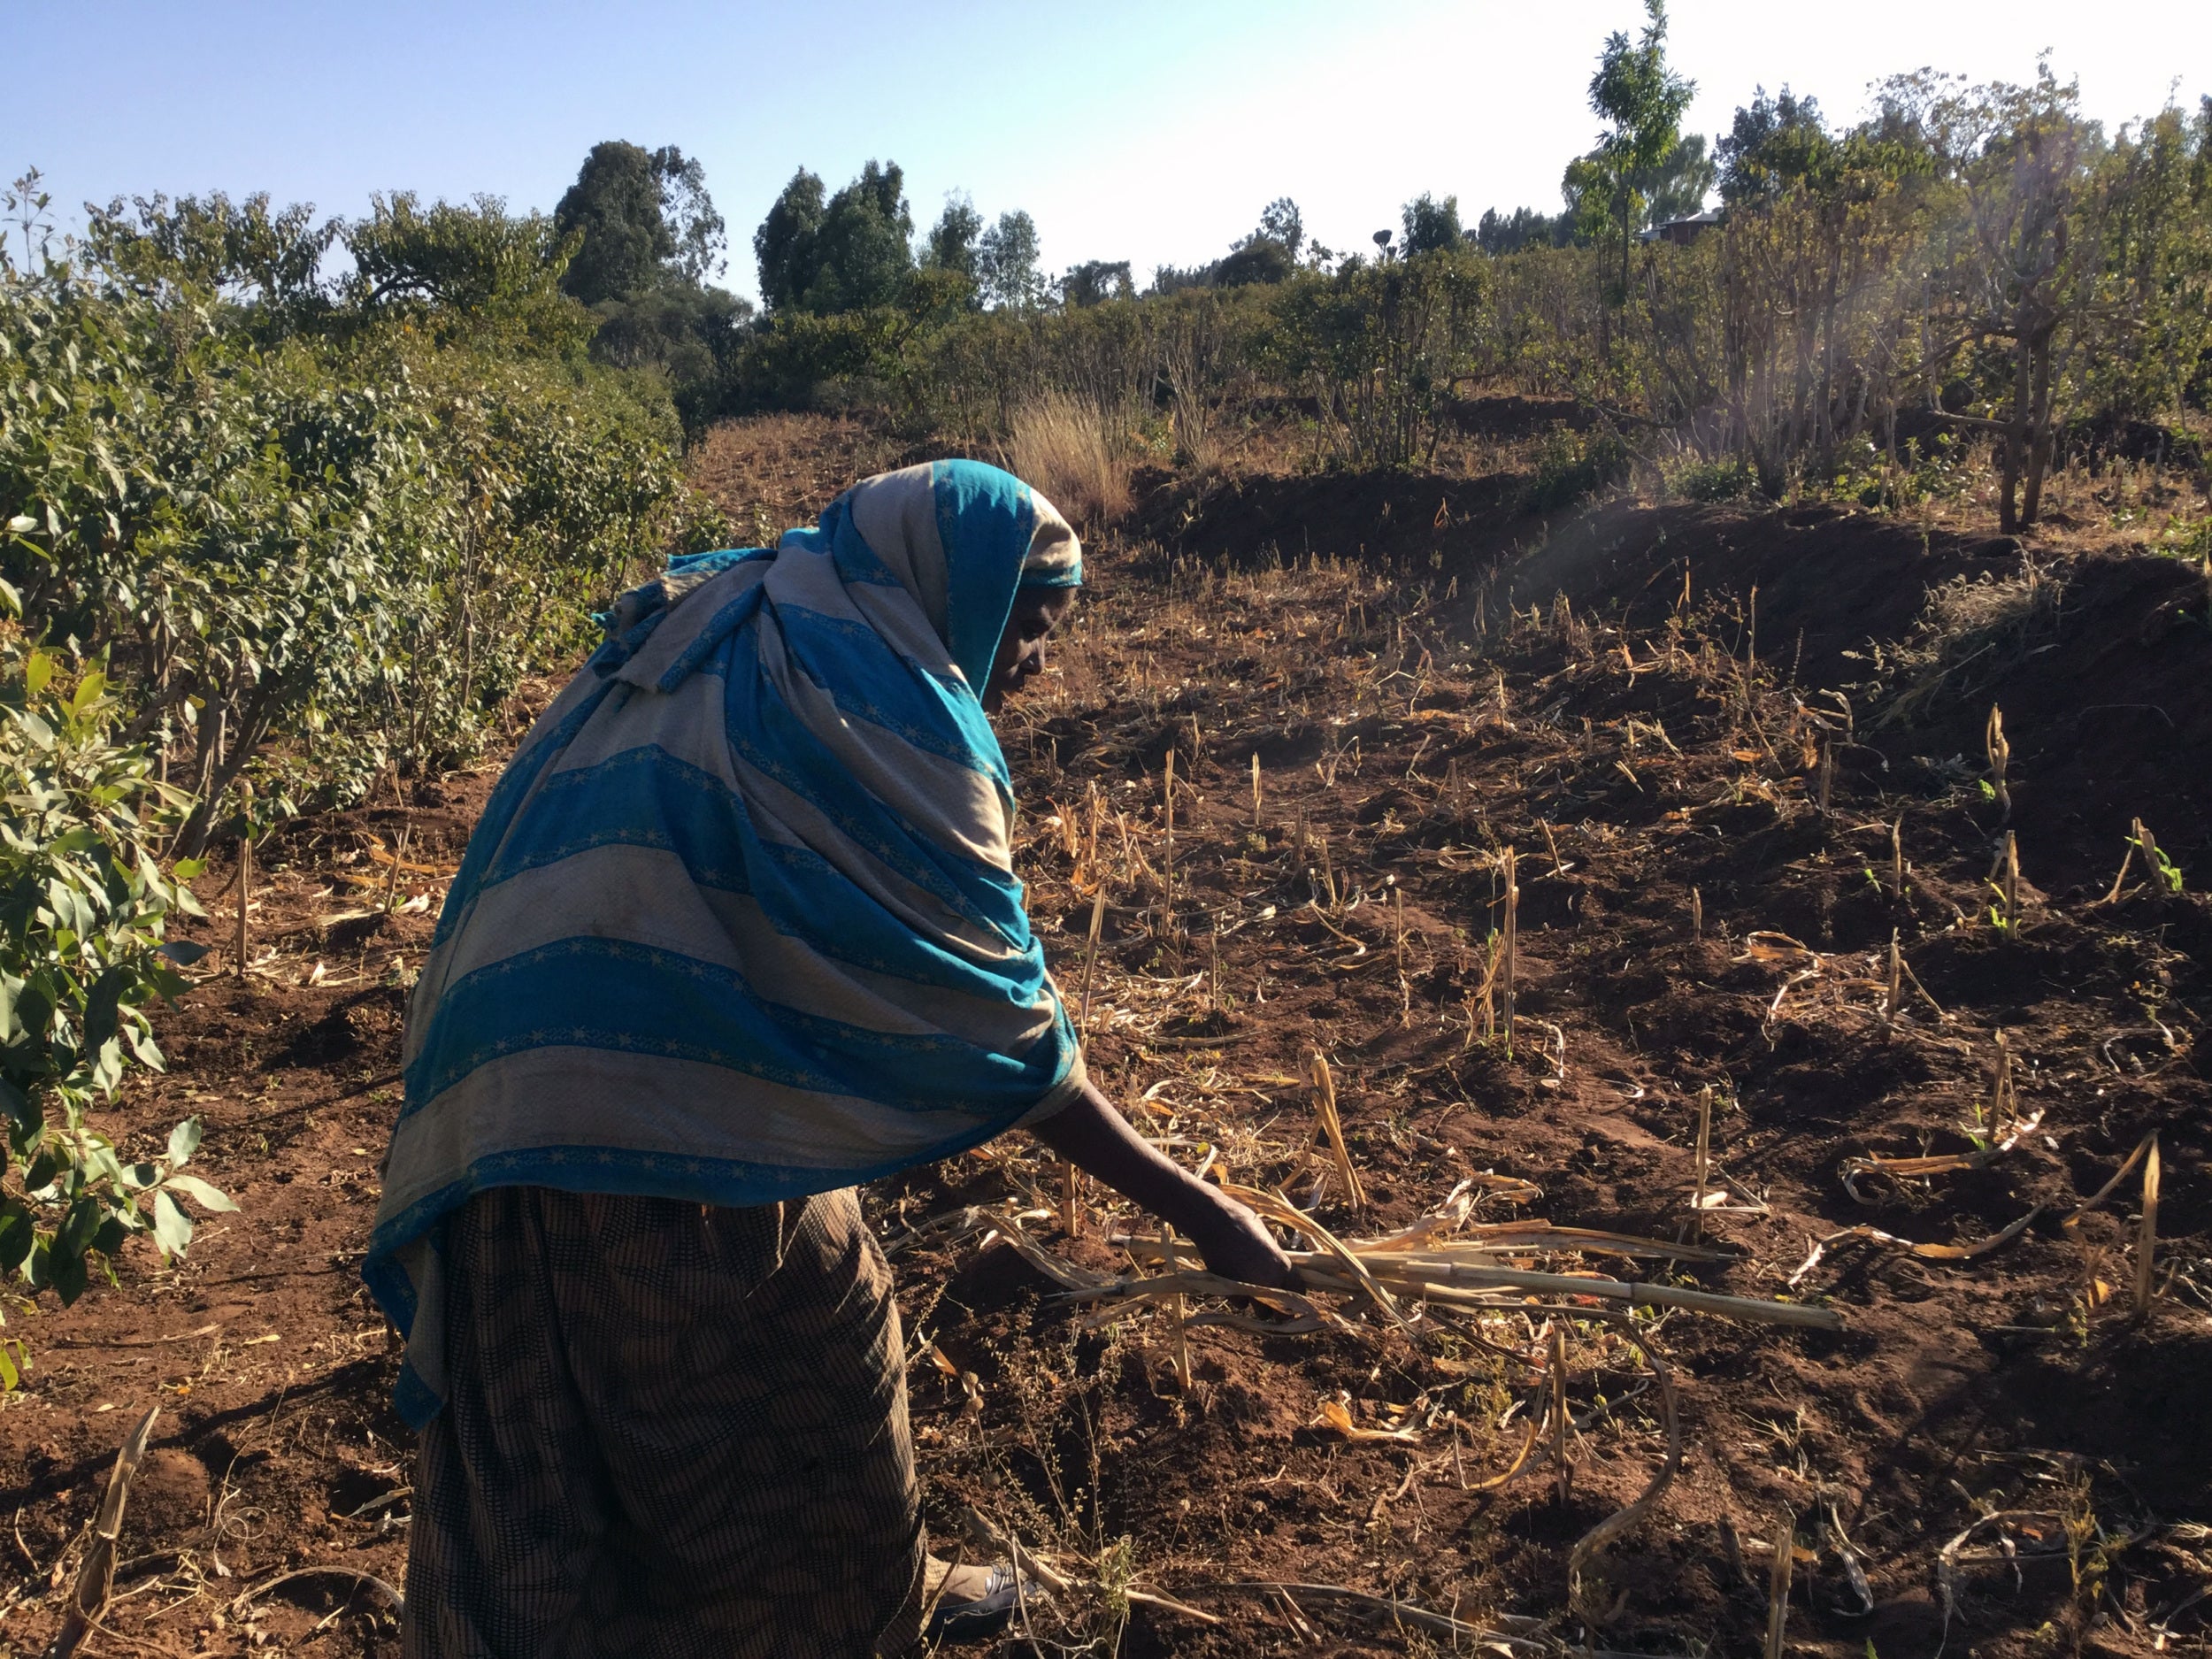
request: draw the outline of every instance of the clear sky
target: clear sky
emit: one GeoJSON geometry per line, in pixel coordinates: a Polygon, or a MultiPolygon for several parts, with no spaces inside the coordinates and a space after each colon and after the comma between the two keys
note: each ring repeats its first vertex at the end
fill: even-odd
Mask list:
{"type": "MultiPolygon", "coordinates": [[[[445,1],[8,0],[8,88],[0,96],[0,165],[42,167],[59,206],[123,194],[259,190],[351,215],[379,188],[459,197],[488,191],[519,207],[551,208],[592,142],[613,136],[697,155],[733,234],[728,286],[754,290],[749,235],[780,186],[803,165],[837,187],[873,156],[902,164],[918,227],[962,188],[987,217],[1014,206],[1034,214],[1048,268],[1092,258],[1192,264],[1217,256],[1279,194],[1300,202],[1310,233],[1338,249],[1363,244],[1419,191],[1456,195],[1470,222],[1486,205],[1557,208],[1560,170],[1594,137],[1586,85],[1605,34],[1641,25],[1640,0],[817,0],[809,5],[758,0],[445,1]]],[[[1833,118],[1857,114],[1870,80],[1926,65],[1984,79],[2028,79],[2042,50],[2108,125],[2212,92],[2212,0],[2009,0],[2003,5],[1926,0],[1673,0],[1671,55],[1699,88],[1689,127],[1714,134],[1760,84],[1815,95],[1833,118]]]]}

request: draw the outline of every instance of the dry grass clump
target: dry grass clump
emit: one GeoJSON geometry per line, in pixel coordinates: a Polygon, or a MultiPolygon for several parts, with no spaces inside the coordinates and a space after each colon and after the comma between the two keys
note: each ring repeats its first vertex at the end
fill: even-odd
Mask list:
{"type": "Polygon", "coordinates": [[[1008,468],[1041,492],[1079,527],[1095,528],[1125,514],[1131,502],[1127,467],[1118,455],[1104,419],[1094,403],[1058,391],[1046,391],[1020,407],[1014,414],[1005,455],[1008,468]]]}
{"type": "MultiPolygon", "coordinates": [[[[2065,588],[2062,575],[2025,559],[2019,573],[2009,577],[1957,578],[1930,591],[1927,607],[1909,639],[1887,649],[1874,648],[1878,682],[1887,694],[1877,725],[1886,726],[1915,719],[1939,697],[1965,697],[2027,653],[2032,641],[2053,625],[2065,588]]],[[[2001,737],[2001,726],[1993,726],[1992,738],[2001,737]]],[[[1992,765],[1998,764],[1993,742],[1992,765]]]]}

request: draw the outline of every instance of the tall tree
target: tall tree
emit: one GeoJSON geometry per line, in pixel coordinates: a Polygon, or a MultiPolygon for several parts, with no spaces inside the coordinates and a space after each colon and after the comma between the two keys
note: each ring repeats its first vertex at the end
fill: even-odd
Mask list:
{"type": "Polygon", "coordinates": [[[581,233],[581,244],[563,280],[565,290],[587,304],[627,296],[650,285],[674,251],[674,240],[662,212],[660,183],[650,152],[634,143],[611,140],[595,145],[555,210],[555,223],[565,234],[581,233]]]}
{"type": "Polygon", "coordinates": [[[1701,211],[1716,180],[1717,168],[1702,134],[1684,134],[1661,162],[1636,177],[1636,188],[1644,200],[1644,225],[1655,226],[1694,217],[1701,211]]]}
{"type": "Polygon", "coordinates": [[[825,187],[820,178],[802,166],[779,195],[753,238],[762,298],[770,310],[801,308],[803,297],[812,285],[818,257],[816,243],[825,214],[825,187]]]}
{"type": "Polygon", "coordinates": [[[1134,296],[1131,262],[1087,261],[1070,268],[1060,280],[1059,286],[1064,303],[1071,308],[1095,305],[1112,299],[1127,299],[1134,296]]]}
{"type": "Polygon", "coordinates": [[[690,282],[704,284],[726,267],[726,226],[705,187],[703,165],[695,157],[687,158],[672,145],[656,152],[655,161],[661,178],[663,214],[675,241],[674,266],[690,282]]]}
{"type": "Polygon", "coordinates": [[[1694,93],[1695,83],[1673,72],[1664,56],[1667,20],[1663,0],[1645,0],[1648,22],[1637,42],[1620,31],[1609,36],[1589,87],[1590,106],[1605,122],[1596,150],[1570,165],[1565,187],[1571,201],[1580,208],[1586,225],[1601,208],[1602,224],[1590,227],[1619,245],[1618,297],[1627,293],[1630,253],[1646,206],[1638,182],[1661,166],[1678,142],[1680,120],[1694,93]]]}
{"type": "Polygon", "coordinates": [[[2193,118],[2172,106],[2140,124],[2124,128],[2098,164],[2093,204],[2102,256],[2093,319],[2093,334],[2082,355],[2085,388],[2103,413],[2122,419],[2154,420],[2170,418],[2188,402],[2206,406],[2206,365],[2212,365],[2212,96],[2207,96],[2193,118]]]}
{"type": "Polygon", "coordinates": [[[1305,234],[1301,211],[1293,198],[1283,196],[1271,201],[1262,211],[1257,233],[1281,244],[1294,263],[1305,243],[1305,234]]]}
{"type": "Polygon", "coordinates": [[[1403,250],[1406,257],[1458,245],[1463,238],[1456,196],[1448,196],[1440,202],[1426,191],[1406,205],[1402,209],[1403,250]]]}
{"type": "Polygon", "coordinates": [[[978,242],[984,230],[984,221],[965,193],[956,193],[948,196],[945,207],[926,237],[921,263],[926,268],[949,272],[974,281],[978,277],[978,242]]]}
{"type": "Polygon", "coordinates": [[[825,201],[821,179],[802,168],[781,193],[754,236],[763,296],[769,307],[833,314],[889,303],[897,297],[902,282],[913,269],[911,213],[903,194],[903,173],[897,165],[871,159],[858,177],[825,201]]]}
{"type": "Polygon", "coordinates": [[[2105,143],[2100,127],[2080,116],[2077,86],[2057,83],[2043,63],[2033,83],[1960,88],[1924,73],[1885,82],[1879,98],[1895,126],[1924,134],[1941,182],[1956,191],[1962,211],[1950,227],[1934,273],[1938,322],[1955,331],[1955,339],[1931,354],[1932,365],[1966,349],[1986,362],[2010,359],[2003,377],[1989,376],[1985,414],[1946,411],[1946,418],[1990,433],[1997,446],[2000,530],[2012,534],[2036,523],[2059,421],[2054,411],[2065,389],[2067,360],[2082,345],[2085,326],[2099,308],[2095,276],[2104,258],[2092,168],[2105,143]]]}
{"type": "Polygon", "coordinates": [[[1778,95],[1770,96],[1763,86],[1756,88],[1752,104],[1737,108],[1730,133],[1719,139],[1716,150],[1720,194],[1731,204],[1772,199],[1791,186],[1813,180],[1825,170],[1836,147],[1815,98],[1798,98],[1786,83],[1778,95]]]}
{"type": "Polygon", "coordinates": [[[992,305],[1019,308],[1036,304],[1043,296],[1044,284],[1039,265],[1040,242],[1034,221],[1025,211],[1015,210],[1002,213],[993,226],[982,234],[978,245],[978,267],[983,296],[992,305]]]}
{"type": "Polygon", "coordinates": [[[633,298],[671,274],[696,284],[718,271],[726,228],[706,189],[703,165],[672,145],[652,151],[620,140],[595,144],[555,210],[554,221],[564,235],[580,234],[581,243],[563,280],[566,291],[587,304],[633,298]]]}
{"type": "Polygon", "coordinates": [[[1202,281],[1224,288],[1281,282],[1296,271],[1298,256],[1305,242],[1302,212],[1291,197],[1279,197],[1263,208],[1256,230],[1232,244],[1232,252],[1201,273],[1202,281]]]}
{"type": "Polygon", "coordinates": [[[902,280],[912,270],[912,217],[903,194],[902,171],[894,161],[879,164],[871,159],[857,178],[829,199],[816,239],[818,265],[806,297],[806,308],[826,314],[889,303],[896,297],[902,280]]]}
{"type": "Polygon", "coordinates": [[[1549,216],[1524,206],[1505,216],[1494,208],[1486,209],[1472,235],[1478,245],[1486,252],[1494,256],[1515,251],[1530,245],[1547,246],[1563,242],[1571,228],[1571,215],[1549,216]]]}

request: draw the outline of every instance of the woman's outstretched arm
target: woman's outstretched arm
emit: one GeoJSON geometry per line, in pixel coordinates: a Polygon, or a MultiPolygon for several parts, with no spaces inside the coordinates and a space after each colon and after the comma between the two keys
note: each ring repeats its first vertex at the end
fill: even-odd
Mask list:
{"type": "Polygon", "coordinates": [[[1136,1133],[1119,1111],[1087,1081],[1079,1098],[1030,1127],[1034,1135],[1064,1157],[1172,1225],[1194,1241],[1211,1271],[1245,1283],[1288,1289],[1298,1286],[1296,1271],[1253,1212],[1217,1188],[1199,1180],[1136,1133]]]}

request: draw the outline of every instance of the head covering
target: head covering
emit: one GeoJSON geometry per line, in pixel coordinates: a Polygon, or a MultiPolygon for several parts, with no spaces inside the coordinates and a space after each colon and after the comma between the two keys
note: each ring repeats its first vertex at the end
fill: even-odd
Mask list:
{"type": "Polygon", "coordinates": [[[451,887],[409,1013],[405,1089],[364,1277],[411,1343],[399,1402],[413,1422],[426,1421],[444,1397],[437,1224],[478,1189],[522,1184],[741,1206],[830,1190],[962,1150],[1070,1100],[1083,1082],[1081,1055],[1010,871],[1010,778],[979,700],[1019,587],[1080,582],[1080,544],[1051,504],[999,468],[953,460],[871,478],[778,545],[687,557],[613,607],[608,641],[539,722],[495,790],[451,887]]]}

